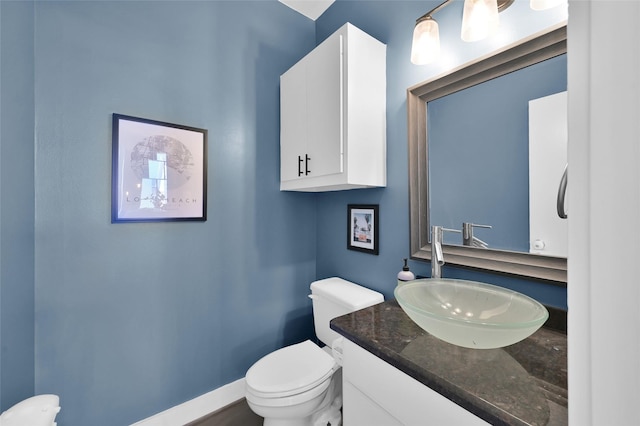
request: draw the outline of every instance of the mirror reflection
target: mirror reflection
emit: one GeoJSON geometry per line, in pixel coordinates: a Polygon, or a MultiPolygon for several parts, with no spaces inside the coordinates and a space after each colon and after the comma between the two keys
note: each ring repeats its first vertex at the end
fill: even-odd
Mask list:
{"type": "Polygon", "coordinates": [[[429,223],[453,230],[444,234],[444,244],[494,249],[566,257],[567,222],[558,216],[556,208],[557,191],[566,165],[566,111],[567,59],[564,54],[427,102],[427,113],[429,223]]]}
{"type": "Polygon", "coordinates": [[[566,83],[566,25],[520,41],[509,47],[450,72],[411,87],[407,91],[411,255],[413,259],[431,261],[430,229],[432,225],[454,230],[444,233],[447,238],[441,248],[447,263],[529,277],[566,285],[567,258],[556,253],[549,235],[558,231],[539,231],[534,218],[538,216],[533,207],[550,203],[542,209],[553,217],[556,212],[553,206],[559,182],[567,159],[529,142],[530,136],[550,140],[551,119],[560,123],[559,128],[566,126],[566,107],[560,106],[557,113],[545,100],[566,97],[566,83]],[[536,182],[540,174],[548,181],[538,191],[536,182]],[[540,117],[529,117],[532,110],[541,111],[540,117]],[[474,102],[462,97],[473,91],[474,102]],[[543,120],[541,125],[528,124],[539,119],[543,120]],[[469,125],[479,116],[479,124],[469,125]],[[500,81],[508,81],[502,88],[500,81]]]}

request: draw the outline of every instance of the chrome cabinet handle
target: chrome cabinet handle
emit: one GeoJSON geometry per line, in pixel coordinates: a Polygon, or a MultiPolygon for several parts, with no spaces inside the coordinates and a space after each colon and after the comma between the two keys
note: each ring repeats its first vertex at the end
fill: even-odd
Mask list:
{"type": "Polygon", "coordinates": [[[565,209],[565,199],[567,186],[568,174],[568,163],[565,167],[563,175],[561,179],[558,191],[557,200],[557,212],[558,216],[562,219],[567,219],[568,215],[565,209]]]}

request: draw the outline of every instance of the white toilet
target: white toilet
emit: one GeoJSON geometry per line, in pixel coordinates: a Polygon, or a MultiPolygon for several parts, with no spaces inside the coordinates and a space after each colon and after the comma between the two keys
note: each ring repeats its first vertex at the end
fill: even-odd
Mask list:
{"type": "Polygon", "coordinates": [[[55,417],[60,410],[59,399],[58,395],[48,394],[42,394],[24,400],[16,404],[0,415],[0,426],[56,426],[55,417]]]}
{"type": "Polygon", "coordinates": [[[342,404],[341,359],[340,360],[342,336],[330,329],[330,319],[379,303],[383,302],[383,295],[379,293],[339,278],[329,278],[314,282],[310,285],[316,335],[327,346],[321,348],[309,340],[274,351],[257,361],[246,373],[246,399],[251,409],[257,414],[264,417],[264,426],[306,426],[325,425],[338,426],[341,422],[340,409],[342,404]]]}

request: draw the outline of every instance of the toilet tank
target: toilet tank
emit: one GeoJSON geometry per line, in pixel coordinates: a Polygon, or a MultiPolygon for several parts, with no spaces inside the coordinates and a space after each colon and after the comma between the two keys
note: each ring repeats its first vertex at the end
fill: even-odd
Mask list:
{"type": "Polygon", "coordinates": [[[334,318],[383,302],[384,298],[382,294],[345,280],[341,278],[334,277],[313,282],[310,286],[312,294],[308,297],[312,298],[315,331],[318,338],[327,346],[331,346],[333,341],[342,336],[330,328],[330,321],[334,318]]]}

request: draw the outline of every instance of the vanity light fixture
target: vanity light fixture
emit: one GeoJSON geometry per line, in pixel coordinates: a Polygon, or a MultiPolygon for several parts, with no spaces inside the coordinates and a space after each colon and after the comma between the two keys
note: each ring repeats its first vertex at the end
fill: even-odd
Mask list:
{"type": "MultiPolygon", "coordinates": [[[[464,5],[461,32],[461,39],[468,42],[481,40],[495,33],[499,25],[499,13],[508,8],[516,0],[465,0],[464,5]]],[[[433,14],[449,4],[454,0],[447,0],[417,19],[413,34],[411,54],[411,62],[416,65],[423,65],[431,63],[438,59],[440,51],[439,29],[438,24],[433,18],[433,14]]],[[[567,0],[530,0],[530,7],[534,10],[545,10],[563,4],[567,4],[567,0]]]]}
{"type": "MultiPolygon", "coordinates": [[[[462,25],[461,36],[464,41],[475,41],[480,40],[495,32],[499,25],[498,13],[512,4],[515,0],[465,0],[462,25]]],[[[432,15],[452,2],[452,0],[447,0],[442,3],[416,20],[413,37],[411,57],[412,64],[421,65],[431,63],[438,59],[440,51],[440,44],[438,23],[433,19],[432,15]]]]}
{"type": "Polygon", "coordinates": [[[435,61],[439,57],[440,49],[439,30],[438,23],[430,16],[436,9],[444,7],[450,0],[447,1],[418,19],[414,28],[411,55],[411,63],[418,65],[424,65],[435,61]]]}
{"type": "Polygon", "coordinates": [[[462,40],[466,42],[479,41],[495,33],[499,27],[498,0],[465,0],[464,4],[461,33],[462,40]]]}

